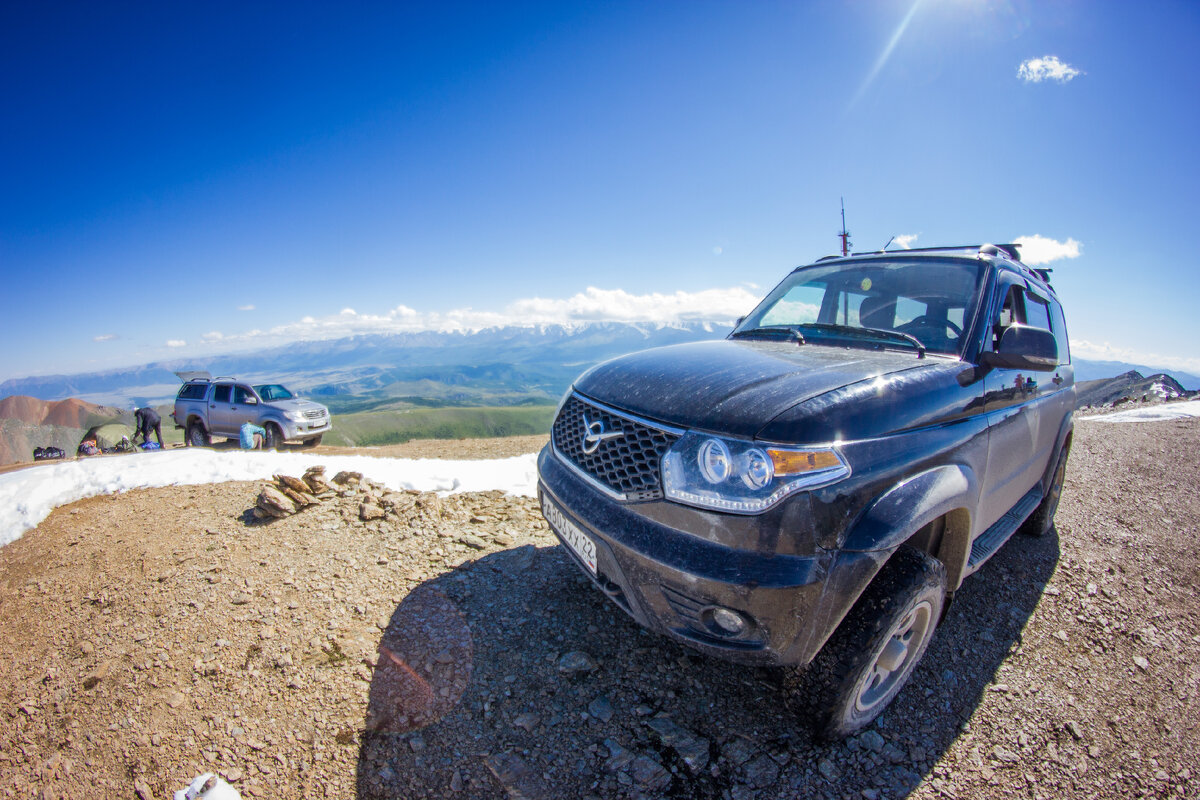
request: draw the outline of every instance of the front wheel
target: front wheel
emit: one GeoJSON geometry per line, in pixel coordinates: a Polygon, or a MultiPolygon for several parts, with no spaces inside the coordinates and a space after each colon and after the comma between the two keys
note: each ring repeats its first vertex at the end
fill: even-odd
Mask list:
{"type": "Polygon", "coordinates": [[[903,546],[891,559],[861,597],[809,668],[818,685],[817,736],[826,741],[838,740],[862,730],[881,713],[905,685],[925,651],[940,619],[945,598],[946,578],[943,563],[911,547],[903,546]]]}
{"type": "Polygon", "coordinates": [[[194,422],[187,428],[187,441],[190,446],[201,447],[206,447],[210,446],[211,442],[209,435],[202,424],[198,422],[194,422]]]}
{"type": "Polygon", "coordinates": [[[264,444],[265,449],[272,450],[279,449],[284,441],[283,433],[280,427],[275,423],[266,423],[265,428],[266,434],[264,444]]]}

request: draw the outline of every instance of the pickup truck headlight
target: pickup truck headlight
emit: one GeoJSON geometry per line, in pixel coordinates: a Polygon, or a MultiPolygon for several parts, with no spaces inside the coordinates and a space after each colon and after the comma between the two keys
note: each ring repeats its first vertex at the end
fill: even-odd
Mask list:
{"type": "Polygon", "coordinates": [[[293,410],[285,412],[285,417],[294,421],[301,421],[305,420],[305,412],[301,410],[293,410]]]}
{"type": "Polygon", "coordinates": [[[850,474],[850,468],[833,447],[784,447],[688,432],[675,443],[663,459],[664,492],[669,499],[690,505],[743,514],[760,513],[795,491],[826,484],[842,479],[850,474]]]}

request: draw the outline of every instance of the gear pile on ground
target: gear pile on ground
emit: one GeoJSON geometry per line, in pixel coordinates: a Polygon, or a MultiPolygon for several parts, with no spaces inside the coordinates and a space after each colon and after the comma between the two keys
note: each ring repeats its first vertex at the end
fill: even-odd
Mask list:
{"type": "Polygon", "coordinates": [[[165,798],[197,774],[216,772],[247,797],[473,797],[922,798],[1195,797],[1200,794],[1200,601],[1196,594],[1200,576],[1200,419],[1135,425],[1078,424],[1056,532],[1041,539],[1016,537],[960,591],[912,682],[870,730],[838,744],[816,744],[804,722],[810,711],[803,673],[749,669],[711,660],[640,629],[586,580],[548,531],[533,500],[490,493],[439,496],[391,491],[358,474],[278,476],[272,482],[156,489],[74,502],[0,553],[0,796],[165,798]]]}

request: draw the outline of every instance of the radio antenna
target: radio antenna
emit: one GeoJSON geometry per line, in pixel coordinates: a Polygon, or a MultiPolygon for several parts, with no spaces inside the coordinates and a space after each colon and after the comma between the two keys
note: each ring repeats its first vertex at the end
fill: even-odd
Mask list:
{"type": "Polygon", "coordinates": [[[844,205],[844,198],[840,198],[841,202],[841,209],[842,227],[841,231],[838,235],[841,240],[841,248],[843,257],[849,255],[851,243],[849,238],[850,234],[846,227],[844,205]]]}

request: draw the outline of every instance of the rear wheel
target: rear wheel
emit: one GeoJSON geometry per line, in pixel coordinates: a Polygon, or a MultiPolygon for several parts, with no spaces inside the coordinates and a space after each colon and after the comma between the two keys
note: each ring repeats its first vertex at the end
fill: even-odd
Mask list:
{"type": "Polygon", "coordinates": [[[203,447],[207,447],[211,445],[211,441],[209,435],[202,424],[197,421],[193,421],[189,426],[187,430],[187,441],[190,446],[203,447]]]}
{"type": "Polygon", "coordinates": [[[284,441],[283,433],[280,427],[275,423],[267,423],[265,426],[266,435],[264,445],[264,449],[279,449],[284,441]]]}
{"type": "Polygon", "coordinates": [[[944,603],[946,582],[945,569],[940,562],[913,548],[906,546],[899,549],[858,601],[809,668],[815,681],[819,706],[817,713],[817,736],[827,741],[838,740],[865,728],[884,710],[905,685],[925,651],[940,619],[944,603]]]}
{"type": "Polygon", "coordinates": [[[1056,512],[1060,500],[1065,478],[1065,472],[1071,442],[1066,442],[1063,447],[1058,457],[1050,486],[1041,503],[1024,523],[1020,529],[1023,534],[1034,536],[1043,536],[1048,533],[1053,526],[1056,512]]]}

